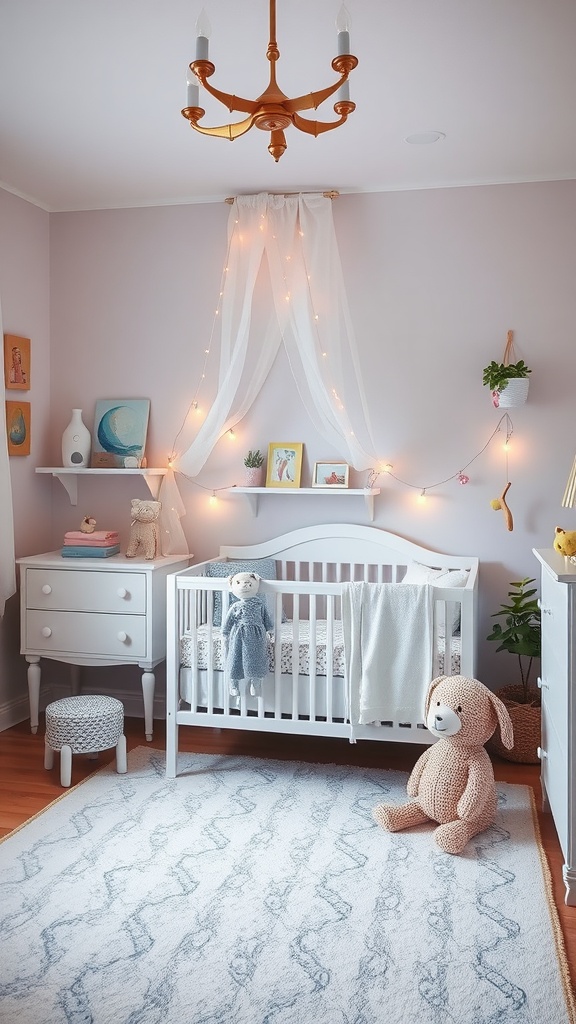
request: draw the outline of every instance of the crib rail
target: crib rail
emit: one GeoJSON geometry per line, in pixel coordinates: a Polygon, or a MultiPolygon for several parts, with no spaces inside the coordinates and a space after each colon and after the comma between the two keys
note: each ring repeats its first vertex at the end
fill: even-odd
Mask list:
{"type": "MultiPolygon", "coordinates": [[[[343,677],[334,672],[334,654],[337,637],[341,645],[342,584],[356,579],[365,582],[400,582],[406,570],[406,566],[336,562],[302,562],[278,560],[278,572],[283,578],[261,581],[260,592],[273,611],[275,626],[272,644],[272,664],[261,695],[253,697],[242,688],[239,699],[231,697],[221,652],[221,633],[214,619],[216,594],[220,595],[222,619],[226,614],[230,596],[227,579],[206,577],[206,562],[169,577],[167,609],[168,626],[167,673],[167,773],[174,778],[177,770],[178,725],[197,725],[248,729],[306,735],[351,736],[343,677]],[[189,642],[193,660],[185,670],[181,666],[181,640],[184,636],[189,642]],[[289,620],[289,640],[282,643],[280,625],[284,614],[289,620]],[[305,671],[301,671],[300,660],[302,637],[306,636],[307,660],[305,671]],[[182,675],[186,673],[186,700],[182,699],[180,684],[182,675]],[[204,662],[199,661],[200,638],[203,644],[204,662]],[[323,638],[319,638],[318,624],[322,622],[323,638]]],[[[434,675],[438,674],[437,652],[441,641],[445,674],[450,674],[456,650],[461,673],[475,676],[475,648],[477,573],[471,570],[467,585],[461,588],[433,588],[434,626],[434,675]],[[456,608],[459,613],[460,628],[456,636],[447,628],[444,637],[439,636],[439,623],[448,623],[456,608]]],[[[387,722],[379,729],[370,726],[354,727],[355,737],[425,743],[432,741],[422,722],[387,722]]]]}

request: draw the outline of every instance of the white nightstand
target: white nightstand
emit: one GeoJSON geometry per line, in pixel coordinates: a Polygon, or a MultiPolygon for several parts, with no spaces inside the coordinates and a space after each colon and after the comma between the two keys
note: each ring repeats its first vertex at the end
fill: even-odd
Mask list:
{"type": "MultiPolygon", "coordinates": [[[[59,550],[18,559],[21,570],[21,652],[29,663],[28,678],[31,730],[37,732],[41,673],[40,658],[44,657],[77,666],[96,666],[136,664],[141,668],[146,740],[151,740],[153,732],[154,668],[166,656],[166,579],[168,574],[187,568],[190,559],[179,555],[148,560],[132,559],[120,554],[105,558],[63,558],[59,550]]],[[[78,676],[73,674],[73,692],[78,690],[78,676]]]]}

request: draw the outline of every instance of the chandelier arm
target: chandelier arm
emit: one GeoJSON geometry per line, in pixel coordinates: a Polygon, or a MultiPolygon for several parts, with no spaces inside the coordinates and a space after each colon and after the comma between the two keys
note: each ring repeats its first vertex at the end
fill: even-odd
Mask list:
{"type": "MultiPolygon", "coordinates": [[[[258,108],[258,101],[249,100],[232,94],[228,94],[214,87],[206,79],[206,75],[194,73],[206,91],[225,106],[231,112],[243,112],[249,114],[253,114],[258,108]]],[[[190,66],[194,70],[193,65],[190,66]]]]}
{"type": "Polygon", "coordinates": [[[241,122],[225,125],[212,127],[199,125],[197,120],[204,115],[205,111],[200,108],[185,108],[195,116],[191,116],[185,111],[183,111],[184,116],[188,119],[192,128],[200,133],[216,137],[226,138],[232,141],[249,131],[254,122],[253,114],[241,122]]]}
{"type": "Polygon", "coordinates": [[[355,105],[351,101],[347,101],[334,106],[340,108],[335,111],[341,115],[338,120],[331,122],[323,122],[304,118],[295,113],[292,116],[292,124],[299,130],[316,137],[337,127],[345,123],[349,114],[355,109],[355,105]]]}
{"type": "Polygon", "coordinates": [[[295,113],[303,110],[316,109],[327,99],[338,91],[342,84],[348,80],[348,74],[346,73],[339,78],[335,84],[322,90],[291,99],[285,100],[282,105],[289,113],[295,113]]]}

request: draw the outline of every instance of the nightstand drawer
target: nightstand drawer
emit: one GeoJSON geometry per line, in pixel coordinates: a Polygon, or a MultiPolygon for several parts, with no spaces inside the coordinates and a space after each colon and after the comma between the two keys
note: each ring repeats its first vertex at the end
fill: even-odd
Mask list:
{"type": "Polygon", "coordinates": [[[146,647],[146,620],[144,616],[115,614],[29,610],[26,618],[25,641],[25,651],[41,653],[54,657],[76,655],[87,657],[102,657],[122,663],[145,658],[147,654],[146,647]]]}
{"type": "Polygon", "coordinates": [[[146,613],[146,577],[144,573],[121,571],[116,572],[89,570],[26,568],[26,604],[28,608],[58,610],[68,610],[92,612],[119,612],[142,615],[146,613]]]}

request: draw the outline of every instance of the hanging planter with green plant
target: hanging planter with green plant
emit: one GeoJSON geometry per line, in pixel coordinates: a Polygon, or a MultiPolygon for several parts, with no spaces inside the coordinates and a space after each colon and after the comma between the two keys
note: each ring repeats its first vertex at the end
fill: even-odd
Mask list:
{"type": "Polygon", "coordinates": [[[514,732],[514,747],[508,751],[501,743],[499,734],[494,735],[489,745],[498,755],[507,760],[525,763],[539,763],[537,749],[540,743],[541,711],[540,691],[529,686],[534,659],[541,656],[541,611],[535,596],[538,591],[530,586],[536,581],[530,577],[511,583],[508,593],[509,603],[503,603],[500,608],[492,617],[504,619],[504,627],[499,623],[495,623],[491,632],[486,639],[498,643],[497,652],[506,651],[517,656],[520,682],[503,687],[496,693],[506,706],[512,720],[514,732]]]}
{"type": "Polygon", "coordinates": [[[525,403],[528,397],[530,369],[521,358],[516,362],[509,362],[513,352],[513,332],[508,330],[507,342],[502,363],[493,361],[483,369],[483,385],[489,387],[492,395],[492,400],[495,407],[514,407],[525,403]]]}

